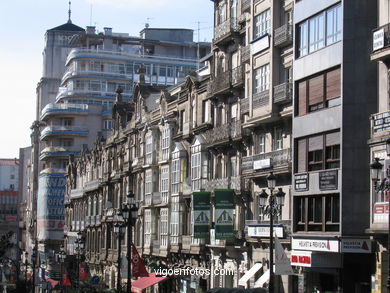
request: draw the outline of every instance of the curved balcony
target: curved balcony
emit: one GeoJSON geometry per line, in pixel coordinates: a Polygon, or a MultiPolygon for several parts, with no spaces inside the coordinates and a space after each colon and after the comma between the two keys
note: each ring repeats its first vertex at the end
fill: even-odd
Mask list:
{"type": "Polygon", "coordinates": [[[102,79],[100,78],[108,79],[124,81],[129,81],[133,79],[133,74],[127,74],[124,72],[116,72],[108,70],[99,71],[83,70],[74,70],[73,68],[69,68],[62,77],[61,84],[64,84],[68,79],[73,78],[87,78],[102,79]]]}
{"type": "Polygon", "coordinates": [[[42,111],[40,119],[43,120],[52,115],[60,115],[64,114],[79,115],[86,115],[88,112],[88,105],[84,104],[67,104],[69,103],[54,104],[50,103],[45,106],[42,111]]]}
{"type": "MultiPolygon", "coordinates": [[[[68,89],[65,87],[60,87],[59,92],[56,97],[56,103],[59,103],[63,101],[63,99],[74,98],[98,98],[104,100],[110,99],[114,100],[117,94],[113,91],[100,91],[85,89],[68,89]]],[[[129,92],[131,91],[122,93],[123,98],[126,100],[126,99],[130,99],[131,93],[129,92]]]]}
{"type": "Polygon", "coordinates": [[[42,140],[50,136],[87,136],[89,132],[88,128],[84,127],[74,126],[47,126],[42,130],[40,139],[42,140]]]}
{"type": "Polygon", "coordinates": [[[77,156],[81,153],[79,151],[73,150],[59,146],[55,147],[47,147],[45,148],[41,151],[40,160],[44,160],[46,159],[55,157],[56,158],[60,158],[65,157],[65,158],[72,154],[76,156],[77,156]]]}

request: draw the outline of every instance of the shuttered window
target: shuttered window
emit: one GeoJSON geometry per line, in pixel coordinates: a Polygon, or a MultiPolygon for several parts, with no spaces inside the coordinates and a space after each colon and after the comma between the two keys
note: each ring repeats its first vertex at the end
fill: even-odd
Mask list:
{"type": "Polygon", "coordinates": [[[330,71],[328,71],[316,76],[308,78],[297,83],[297,102],[298,106],[296,111],[299,116],[325,108],[336,106],[341,103],[341,71],[339,67],[330,71]]]}
{"type": "Polygon", "coordinates": [[[307,156],[307,139],[299,139],[297,145],[298,150],[297,155],[297,172],[306,172],[307,156]]]}

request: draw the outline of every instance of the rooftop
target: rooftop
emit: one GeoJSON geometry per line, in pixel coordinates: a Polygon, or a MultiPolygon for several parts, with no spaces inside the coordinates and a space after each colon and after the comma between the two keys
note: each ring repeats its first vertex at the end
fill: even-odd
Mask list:
{"type": "Polygon", "coordinates": [[[18,166],[19,164],[19,160],[16,158],[12,159],[0,159],[0,166],[18,166]]]}

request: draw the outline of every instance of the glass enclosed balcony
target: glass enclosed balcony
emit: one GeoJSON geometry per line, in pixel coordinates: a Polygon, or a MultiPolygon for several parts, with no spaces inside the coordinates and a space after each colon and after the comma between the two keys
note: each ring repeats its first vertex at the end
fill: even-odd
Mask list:
{"type": "Polygon", "coordinates": [[[88,112],[88,105],[84,104],[71,104],[66,103],[56,104],[50,103],[45,106],[42,111],[40,119],[43,120],[52,115],[64,114],[79,115],[86,115],[88,112]]]}
{"type": "Polygon", "coordinates": [[[77,126],[63,126],[55,125],[53,126],[48,126],[46,127],[42,130],[40,139],[42,140],[48,138],[46,137],[55,136],[87,136],[89,132],[88,129],[89,128],[77,126]]]}

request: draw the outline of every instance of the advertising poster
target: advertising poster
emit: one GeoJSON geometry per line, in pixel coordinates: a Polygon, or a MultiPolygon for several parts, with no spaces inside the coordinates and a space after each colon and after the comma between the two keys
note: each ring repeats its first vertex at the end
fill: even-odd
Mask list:
{"type": "Polygon", "coordinates": [[[39,177],[39,184],[37,204],[37,224],[38,240],[63,240],[64,214],[64,198],[66,186],[66,178],[64,174],[58,173],[41,173],[39,177]]]}
{"type": "Polygon", "coordinates": [[[221,190],[215,190],[215,210],[216,208],[215,215],[215,238],[223,240],[232,240],[234,237],[233,229],[234,221],[234,213],[235,205],[234,194],[234,190],[227,189],[225,190],[219,189],[221,190]]]}
{"type": "Polygon", "coordinates": [[[193,204],[194,226],[194,238],[209,238],[210,224],[210,206],[211,208],[210,199],[210,192],[193,192],[193,204]]]}

